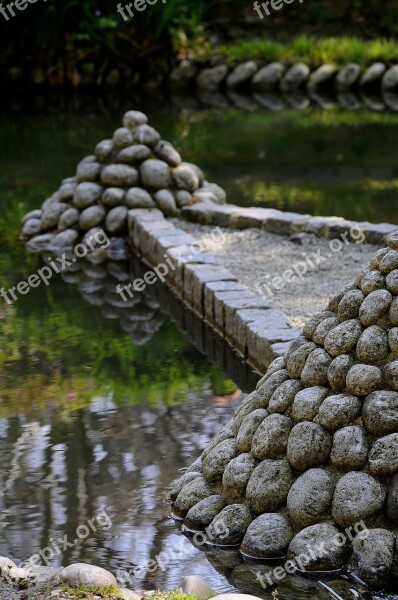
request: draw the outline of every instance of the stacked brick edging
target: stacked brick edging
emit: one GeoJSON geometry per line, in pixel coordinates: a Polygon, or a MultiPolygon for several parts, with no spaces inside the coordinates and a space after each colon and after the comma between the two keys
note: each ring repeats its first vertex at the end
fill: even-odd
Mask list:
{"type": "Polygon", "coordinates": [[[153,267],[170,260],[175,270],[170,269],[166,279],[167,286],[176,292],[185,304],[211,325],[250,364],[262,373],[276,357],[283,355],[289,343],[298,336],[298,332],[290,327],[286,316],[283,312],[273,309],[261,298],[239,282],[233,274],[218,264],[218,259],[210,253],[198,252],[193,249],[193,244],[198,241],[192,236],[178,229],[157,209],[132,209],[128,213],[129,229],[129,239],[134,251],[153,267]]]}
{"type": "Polygon", "coordinates": [[[398,229],[398,225],[387,223],[374,224],[367,222],[353,222],[340,217],[319,217],[308,215],[263,208],[246,208],[233,205],[218,205],[202,204],[183,207],[182,216],[193,222],[205,225],[211,225],[239,229],[254,228],[280,235],[291,235],[299,233],[310,233],[328,239],[337,238],[355,226],[360,227],[364,234],[366,243],[379,245],[383,245],[387,236],[398,229]]]}

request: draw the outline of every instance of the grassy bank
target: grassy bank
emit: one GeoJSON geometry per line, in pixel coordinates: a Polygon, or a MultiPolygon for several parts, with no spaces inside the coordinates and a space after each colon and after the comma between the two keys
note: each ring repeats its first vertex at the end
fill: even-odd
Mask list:
{"type": "Polygon", "coordinates": [[[253,39],[241,39],[232,44],[224,45],[215,48],[207,47],[207,58],[217,57],[229,63],[236,63],[248,60],[256,60],[264,63],[282,60],[290,64],[300,62],[304,62],[312,66],[328,63],[339,65],[355,62],[365,65],[375,61],[390,62],[396,62],[398,58],[398,43],[391,39],[378,38],[371,40],[365,40],[358,37],[327,37],[319,39],[311,35],[303,34],[287,40],[275,40],[268,37],[253,39]]]}

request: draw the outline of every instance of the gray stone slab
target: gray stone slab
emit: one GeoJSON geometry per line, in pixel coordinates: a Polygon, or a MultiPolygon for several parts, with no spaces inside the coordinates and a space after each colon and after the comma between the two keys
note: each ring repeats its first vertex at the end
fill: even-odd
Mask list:
{"type": "Polygon", "coordinates": [[[247,327],[248,323],[265,318],[269,309],[242,309],[236,311],[233,318],[225,325],[225,338],[243,356],[246,356],[247,340],[247,327]]]}
{"type": "Polygon", "coordinates": [[[280,235],[288,235],[299,232],[304,231],[307,224],[311,217],[311,215],[302,215],[297,213],[281,212],[281,214],[275,217],[271,217],[265,221],[262,228],[267,231],[280,235]]]}
{"type": "Polygon", "coordinates": [[[221,333],[224,335],[226,331],[232,331],[236,312],[246,309],[269,309],[269,305],[265,300],[254,294],[254,295],[247,297],[223,300],[223,308],[217,316],[215,303],[215,313],[218,318],[217,325],[221,333]]]}
{"type": "Polygon", "coordinates": [[[207,282],[212,281],[218,281],[225,280],[236,281],[235,276],[227,270],[217,266],[187,265],[184,270],[184,300],[200,314],[204,315],[204,287],[207,282]]]}
{"type": "Polygon", "coordinates": [[[231,215],[229,225],[232,228],[244,229],[247,228],[262,228],[269,219],[274,218],[278,218],[281,213],[281,211],[275,209],[253,208],[244,208],[235,211],[231,215]]]}
{"type": "Polygon", "coordinates": [[[213,281],[205,283],[204,296],[204,310],[205,320],[211,324],[213,324],[215,320],[214,313],[214,296],[215,292],[228,292],[238,291],[243,292],[249,289],[244,285],[236,281],[227,281],[213,281]]]}
{"type": "Polygon", "coordinates": [[[391,233],[398,230],[398,225],[391,224],[387,223],[380,223],[378,224],[372,224],[368,226],[365,232],[365,238],[367,243],[375,244],[380,245],[384,245],[386,237],[391,233]]]}
{"type": "Polygon", "coordinates": [[[259,297],[247,288],[242,290],[233,291],[215,292],[214,295],[214,313],[213,322],[216,329],[223,335],[224,335],[226,313],[226,306],[232,307],[234,304],[238,304],[237,308],[260,308],[258,301],[259,297]]]}

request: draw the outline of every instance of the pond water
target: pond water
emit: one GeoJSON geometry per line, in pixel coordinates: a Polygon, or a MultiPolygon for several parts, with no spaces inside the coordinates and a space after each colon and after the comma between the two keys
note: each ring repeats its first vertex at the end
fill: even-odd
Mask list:
{"type": "MultiPolygon", "coordinates": [[[[179,584],[182,574],[201,574],[219,592],[234,589],[251,589],[244,577],[232,579],[227,568],[213,568],[203,553],[177,532],[174,522],[167,518],[166,491],[181,469],[188,467],[232,413],[241,392],[252,389],[257,376],[229,358],[218,361],[220,368],[198,351],[182,332],[181,307],[175,306],[178,328],[168,316],[175,300],[143,297],[140,314],[87,303],[87,288],[70,273],[20,298],[13,307],[0,306],[0,445],[2,460],[0,468],[0,553],[22,562],[45,547],[53,565],[86,560],[115,571],[143,566],[169,548],[178,549],[165,570],[133,572],[132,583],[144,589],[168,589],[179,584]]],[[[150,122],[181,150],[184,159],[202,165],[209,178],[227,187],[230,201],[239,204],[269,206],[319,214],[339,214],[354,219],[397,222],[398,116],[368,113],[323,112],[315,109],[277,114],[185,109],[165,101],[92,96],[70,99],[39,99],[27,106],[22,98],[7,103],[0,119],[0,261],[1,287],[8,288],[37,270],[40,258],[28,254],[18,240],[20,216],[39,205],[58,186],[61,179],[74,173],[76,163],[102,138],[107,138],[119,124],[124,110],[132,107],[149,112],[150,122]]],[[[121,267],[112,263],[81,268],[88,277],[117,278],[121,267]]],[[[308,591],[297,590],[288,597],[308,597],[308,591]]],[[[224,350],[217,347],[213,357],[219,359],[224,350]]],[[[194,327],[187,317],[185,329],[194,327]]],[[[123,262],[125,271],[135,267],[123,262]]]]}

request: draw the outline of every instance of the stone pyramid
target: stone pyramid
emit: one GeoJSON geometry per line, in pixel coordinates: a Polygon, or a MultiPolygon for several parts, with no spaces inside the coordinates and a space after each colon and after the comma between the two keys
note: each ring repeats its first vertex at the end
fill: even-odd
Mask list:
{"type": "Polygon", "coordinates": [[[174,516],[183,520],[185,530],[206,532],[208,542],[221,545],[239,545],[242,554],[256,559],[272,559],[286,557],[292,560],[305,555],[305,570],[320,571],[348,567],[368,583],[374,584],[398,574],[398,233],[389,236],[386,247],[376,253],[368,268],[332,298],[327,309],[309,320],[299,337],[292,342],[284,357],[274,360],[255,390],[240,405],[232,418],[206,448],[201,456],[175,484],[171,496],[174,516]]]}
{"type": "Polygon", "coordinates": [[[92,229],[100,227],[110,236],[121,236],[127,232],[127,213],[130,208],[158,208],[167,216],[178,215],[182,207],[199,202],[225,204],[226,196],[224,190],[217,185],[205,181],[203,172],[195,165],[183,162],[179,153],[169,142],[162,140],[160,134],[147,124],[149,118],[140,111],[129,111],[124,115],[123,126],[115,131],[112,139],[101,141],[96,147],[93,155],[85,157],[78,165],[75,176],[63,180],[59,189],[44,202],[41,209],[29,212],[22,220],[22,239],[27,240],[29,249],[38,251],[51,247],[73,247],[82,233],[88,235],[92,229]]]}

